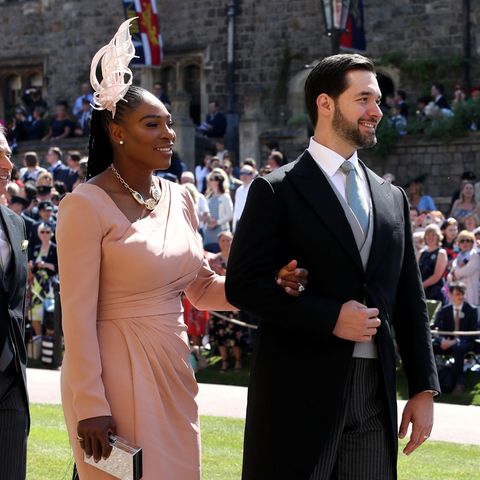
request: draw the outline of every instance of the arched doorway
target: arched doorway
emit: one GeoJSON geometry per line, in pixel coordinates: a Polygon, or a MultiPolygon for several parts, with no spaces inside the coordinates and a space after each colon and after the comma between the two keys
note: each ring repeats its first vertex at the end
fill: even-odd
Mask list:
{"type": "Polygon", "coordinates": [[[382,95],[381,105],[382,111],[384,108],[386,112],[389,107],[386,102],[387,97],[393,97],[395,93],[395,86],[393,80],[388,76],[382,73],[378,72],[377,75],[377,79],[382,95]]]}

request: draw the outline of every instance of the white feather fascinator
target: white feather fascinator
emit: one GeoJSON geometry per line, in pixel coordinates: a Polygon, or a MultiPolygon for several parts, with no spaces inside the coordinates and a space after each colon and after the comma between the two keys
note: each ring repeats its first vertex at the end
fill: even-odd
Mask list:
{"type": "Polygon", "coordinates": [[[116,103],[123,98],[132,83],[132,72],[128,67],[129,63],[135,56],[135,48],[132,42],[129,28],[135,17],[127,20],[121,24],[118,30],[110,42],[99,50],[95,55],[92,60],[90,72],[90,81],[94,92],[93,97],[94,105],[91,106],[97,110],[109,110],[114,118],[116,110],[116,103]],[[102,81],[99,83],[97,76],[97,67],[101,60],[102,81]]]}

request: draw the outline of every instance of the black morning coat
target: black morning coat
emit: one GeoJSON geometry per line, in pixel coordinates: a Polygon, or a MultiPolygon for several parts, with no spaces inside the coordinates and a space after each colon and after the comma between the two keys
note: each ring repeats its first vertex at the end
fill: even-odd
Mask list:
{"type": "MultiPolygon", "coordinates": [[[[26,363],[27,359],[24,340],[25,330],[24,304],[27,279],[27,250],[25,224],[21,217],[4,206],[0,205],[0,224],[9,241],[11,248],[11,259],[4,276],[0,275],[0,354],[9,336],[13,346],[15,373],[22,380],[25,401],[28,409],[28,396],[26,386],[26,363]]],[[[11,380],[0,376],[0,382],[11,380]]],[[[0,391],[4,391],[1,384],[0,391]]]]}
{"type": "Polygon", "coordinates": [[[336,195],[322,171],[306,150],[297,160],[252,183],[242,217],[237,227],[229,258],[226,282],[226,295],[230,303],[261,318],[257,337],[250,380],[245,437],[243,480],[308,479],[332,433],[345,388],[345,381],[352,359],[354,343],[337,337],[332,333],[343,303],[353,300],[378,308],[381,324],[375,337],[389,412],[392,450],[397,451],[396,366],[393,330],[407,377],[410,397],[424,390],[440,390],[433,356],[426,304],[412,241],[408,202],[402,190],[386,182],[364,166],[373,202],[374,230],[370,257],[365,271],[350,226],[336,195]],[[309,272],[307,289],[297,299],[288,295],[275,283],[275,272],[293,258],[309,272]]]}

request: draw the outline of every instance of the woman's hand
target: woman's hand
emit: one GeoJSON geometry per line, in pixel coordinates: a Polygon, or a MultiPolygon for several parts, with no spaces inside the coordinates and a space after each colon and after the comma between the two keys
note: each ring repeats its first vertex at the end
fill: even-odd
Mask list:
{"type": "Polygon", "coordinates": [[[276,281],[278,285],[285,289],[285,292],[292,296],[297,297],[304,290],[307,283],[308,271],[305,269],[297,268],[297,260],[292,260],[278,272],[276,281]]]}
{"type": "Polygon", "coordinates": [[[111,434],[116,435],[116,425],[111,416],[101,416],[82,420],[78,422],[77,431],[77,438],[80,443],[81,448],[84,450],[87,457],[93,456],[97,463],[103,456],[104,459],[108,458],[111,452],[112,448],[109,443],[109,435],[111,434]]]}

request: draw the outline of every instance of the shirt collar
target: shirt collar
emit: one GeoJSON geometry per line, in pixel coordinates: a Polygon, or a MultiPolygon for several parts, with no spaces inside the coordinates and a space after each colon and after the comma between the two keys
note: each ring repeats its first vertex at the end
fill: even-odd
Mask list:
{"type": "MultiPolygon", "coordinates": [[[[330,178],[338,171],[338,170],[345,160],[341,155],[319,143],[311,137],[308,150],[314,160],[330,178]]],[[[353,164],[356,170],[358,170],[358,162],[357,151],[355,151],[350,158],[346,159],[353,164]]]]}

